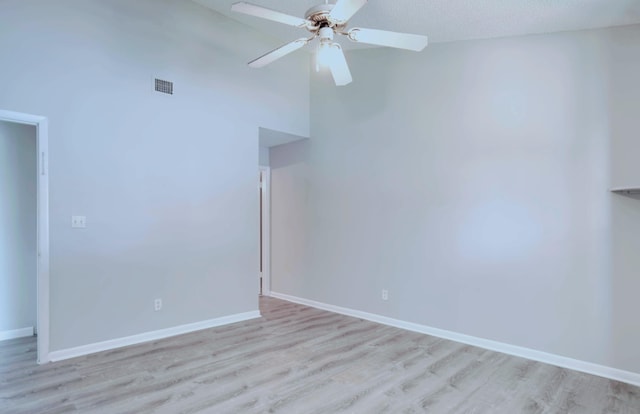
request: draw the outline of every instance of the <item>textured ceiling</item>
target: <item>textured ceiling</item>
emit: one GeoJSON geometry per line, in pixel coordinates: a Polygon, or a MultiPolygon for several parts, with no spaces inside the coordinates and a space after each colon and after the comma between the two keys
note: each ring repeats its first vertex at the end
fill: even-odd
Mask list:
{"type": "MultiPolygon", "coordinates": [[[[349,27],[362,27],[428,35],[431,42],[446,42],[473,39],[501,37],[607,27],[640,23],[640,0],[370,0],[350,22],[349,27]]],[[[193,0],[203,5],[252,27],[283,42],[287,42],[306,35],[306,30],[231,12],[231,5],[238,0],[193,0]]],[[[314,5],[321,4],[323,0],[247,0],[252,3],[296,16],[304,17],[305,11],[314,5]]],[[[346,49],[357,46],[345,39],[340,41],[346,49]]]]}

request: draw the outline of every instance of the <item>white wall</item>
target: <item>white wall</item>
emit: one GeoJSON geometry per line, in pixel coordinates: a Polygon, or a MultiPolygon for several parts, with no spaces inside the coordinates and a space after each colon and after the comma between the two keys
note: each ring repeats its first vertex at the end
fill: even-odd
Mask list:
{"type": "MultiPolygon", "coordinates": [[[[610,48],[608,52],[609,86],[608,90],[610,139],[611,183],[612,187],[622,187],[631,186],[640,189],[640,163],[638,159],[640,152],[640,75],[640,26],[632,26],[615,32],[611,37],[610,48]]],[[[640,210],[640,198],[634,199],[622,196],[611,197],[610,225],[612,274],[610,281],[612,326],[611,333],[615,346],[612,351],[620,366],[628,366],[635,367],[636,372],[640,372],[640,331],[638,327],[636,315],[640,314],[640,302],[637,297],[640,290],[640,210]]]]}
{"type": "Polygon", "coordinates": [[[347,57],[355,79],[349,87],[335,88],[329,79],[313,77],[311,99],[311,146],[308,171],[308,244],[309,268],[293,278],[273,279],[274,289],[279,292],[640,373],[640,335],[637,325],[640,258],[640,201],[613,195],[607,189],[620,183],[640,184],[637,103],[640,99],[640,25],[613,29],[433,45],[420,54],[380,49],[349,52],[347,57]],[[389,290],[389,302],[380,301],[381,288],[389,290]]]}
{"type": "Polygon", "coordinates": [[[259,146],[259,165],[262,166],[269,166],[270,162],[269,153],[269,148],[264,146],[259,146]]]}
{"type": "Polygon", "coordinates": [[[307,225],[307,214],[309,207],[307,203],[308,171],[308,154],[310,146],[310,140],[307,139],[276,146],[270,148],[271,172],[271,290],[280,293],[290,290],[300,290],[306,281],[303,276],[308,269],[307,252],[307,241],[309,237],[307,225]]]}
{"type": "Polygon", "coordinates": [[[248,68],[245,63],[262,50],[268,50],[278,43],[188,0],[59,0],[4,0],[0,11],[0,108],[50,117],[51,350],[57,350],[257,309],[256,283],[258,248],[258,201],[255,196],[258,155],[258,130],[261,125],[308,135],[309,119],[308,62],[306,56],[291,56],[260,71],[248,68]],[[153,75],[175,82],[175,96],[162,95],[153,91],[153,75]],[[70,227],[70,215],[87,215],[87,228],[79,231],[70,227]],[[163,297],[163,311],[153,312],[153,299],[163,297]]]}
{"type": "Polygon", "coordinates": [[[34,126],[24,125],[0,121],[0,332],[32,327],[36,327],[36,281],[37,223],[36,219],[37,201],[36,131],[34,126]]]}

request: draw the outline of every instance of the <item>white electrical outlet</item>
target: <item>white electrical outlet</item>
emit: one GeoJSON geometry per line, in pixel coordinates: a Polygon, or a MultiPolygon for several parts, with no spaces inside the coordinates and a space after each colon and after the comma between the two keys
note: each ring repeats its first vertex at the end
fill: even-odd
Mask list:
{"type": "Polygon", "coordinates": [[[72,216],[71,220],[71,224],[72,228],[86,228],[86,216],[72,216]]]}
{"type": "Polygon", "coordinates": [[[160,311],[162,308],[162,299],[159,298],[154,300],[154,307],[155,311],[160,311]]]}
{"type": "Polygon", "coordinates": [[[382,291],[382,299],[383,301],[387,301],[388,299],[388,290],[384,289],[382,291]]]}

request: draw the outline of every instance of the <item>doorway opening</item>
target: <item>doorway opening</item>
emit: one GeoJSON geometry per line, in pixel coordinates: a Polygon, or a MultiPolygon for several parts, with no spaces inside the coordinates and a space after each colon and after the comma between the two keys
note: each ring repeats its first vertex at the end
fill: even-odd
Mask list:
{"type": "Polygon", "coordinates": [[[259,243],[259,295],[264,296],[270,296],[271,287],[270,268],[270,172],[270,167],[259,166],[259,204],[260,208],[259,243]]]}
{"type": "MultiPolygon", "coordinates": [[[[37,340],[37,363],[42,364],[49,362],[49,340],[50,336],[49,325],[49,223],[48,206],[49,202],[48,179],[48,121],[46,117],[9,111],[0,110],[0,122],[16,125],[29,125],[35,127],[35,153],[33,158],[36,164],[36,204],[35,208],[36,216],[36,240],[35,244],[36,268],[36,301],[37,305],[36,314],[37,340]]],[[[14,334],[19,335],[20,331],[14,334]]]]}

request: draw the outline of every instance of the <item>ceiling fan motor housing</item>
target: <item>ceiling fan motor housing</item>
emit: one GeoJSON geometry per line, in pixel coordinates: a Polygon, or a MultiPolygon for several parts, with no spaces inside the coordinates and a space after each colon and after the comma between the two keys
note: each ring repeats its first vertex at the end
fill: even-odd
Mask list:
{"type": "Polygon", "coordinates": [[[324,27],[329,27],[336,31],[341,32],[346,27],[346,23],[337,23],[329,21],[329,15],[335,4],[320,4],[322,5],[315,6],[309,9],[305,14],[305,19],[314,24],[307,26],[308,30],[315,33],[324,27]]]}

